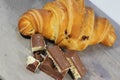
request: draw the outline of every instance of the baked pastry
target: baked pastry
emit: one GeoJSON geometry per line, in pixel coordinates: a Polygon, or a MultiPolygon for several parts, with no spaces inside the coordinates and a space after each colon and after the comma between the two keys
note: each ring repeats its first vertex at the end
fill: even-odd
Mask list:
{"type": "Polygon", "coordinates": [[[49,2],[45,5],[44,5],[42,9],[33,9],[26,12],[22,15],[19,21],[18,25],[19,31],[22,35],[27,36],[31,36],[31,35],[36,33],[40,33],[45,37],[56,42],[54,43],[65,48],[72,50],[76,50],[80,51],[85,49],[87,46],[96,44],[101,43],[107,46],[112,46],[114,43],[116,39],[116,36],[115,31],[111,23],[106,18],[100,17],[95,16],[94,10],[93,9],[89,7],[85,7],[84,0],[55,0],[51,2],[49,2]]]}

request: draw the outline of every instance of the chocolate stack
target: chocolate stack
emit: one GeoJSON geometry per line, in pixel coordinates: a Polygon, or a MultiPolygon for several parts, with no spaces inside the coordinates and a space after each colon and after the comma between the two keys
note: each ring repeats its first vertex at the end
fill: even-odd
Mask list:
{"type": "Polygon", "coordinates": [[[56,80],[63,80],[63,79],[67,73],[71,76],[72,79],[77,80],[78,78],[82,78],[85,75],[86,71],[86,70],[79,57],[76,51],[71,51],[67,50],[64,52],[60,47],[56,45],[50,46],[46,45],[44,38],[41,34],[35,34],[31,36],[31,45],[33,54],[33,58],[32,56],[29,56],[27,59],[27,66],[26,68],[31,71],[34,72],[35,72],[39,69],[41,71],[42,71],[52,77],[56,80]]]}

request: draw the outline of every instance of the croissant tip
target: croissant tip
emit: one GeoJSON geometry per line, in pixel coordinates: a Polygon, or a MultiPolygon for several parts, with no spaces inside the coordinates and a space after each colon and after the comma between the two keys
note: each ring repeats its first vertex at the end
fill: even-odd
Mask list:
{"type": "Polygon", "coordinates": [[[24,36],[21,32],[20,35],[26,39],[31,39],[31,36],[25,35],[24,36]]]}

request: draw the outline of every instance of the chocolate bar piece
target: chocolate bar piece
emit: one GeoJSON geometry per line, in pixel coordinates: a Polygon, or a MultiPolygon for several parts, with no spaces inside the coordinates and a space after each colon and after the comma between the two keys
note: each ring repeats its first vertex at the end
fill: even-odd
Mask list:
{"type": "Polygon", "coordinates": [[[45,45],[44,37],[40,34],[35,34],[31,36],[31,40],[32,52],[43,50],[46,48],[46,43],[45,45]]]}
{"type": "Polygon", "coordinates": [[[63,72],[69,69],[70,65],[65,56],[62,50],[57,46],[51,46],[53,47],[48,47],[48,49],[47,53],[48,57],[50,57],[54,63],[54,64],[58,70],[59,72],[63,72]]]}
{"type": "Polygon", "coordinates": [[[82,63],[78,55],[75,51],[67,51],[65,55],[66,55],[67,59],[71,65],[70,70],[69,74],[70,73],[71,73],[70,76],[72,73],[72,78],[74,78],[76,80],[79,78],[81,78],[85,75],[86,71],[86,69],[82,63]]]}
{"type": "Polygon", "coordinates": [[[26,68],[32,72],[36,72],[36,71],[38,68],[40,64],[39,60],[37,60],[31,56],[28,56],[27,59],[27,67],[26,68]]]}
{"type": "Polygon", "coordinates": [[[33,54],[37,52],[41,54],[42,56],[46,56],[47,55],[46,50],[45,48],[44,50],[34,51],[33,54]]]}
{"type": "Polygon", "coordinates": [[[52,77],[56,80],[62,80],[65,76],[67,72],[68,71],[66,71],[62,73],[58,72],[58,71],[54,65],[54,64],[50,58],[48,57],[46,57],[46,58],[43,62],[39,68],[39,69],[47,74],[52,77]]]}
{"type": "Polygon", "coordinates": [[[40,61],[41,63],[44,59],[44,57],[41,53],[40,55],[40,52],[35,52],[34,54],[34,58],[40,61]]]}

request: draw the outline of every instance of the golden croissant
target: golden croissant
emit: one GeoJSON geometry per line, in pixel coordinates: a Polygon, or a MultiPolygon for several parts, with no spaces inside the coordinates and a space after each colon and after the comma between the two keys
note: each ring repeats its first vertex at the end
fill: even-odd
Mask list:
{"type": "Polygon", "coordinates": [[[19,21],[18,25],[19,31],[22,35],[27,36],[31,36],[31,35],[36,33],[40,33],[45,37],[48,39],[53,40],[55,43],[56,44],[62,47],[64,47],[71,50],[76,50],[80,51],[85,49],[87,46],[96,44],[101,43],[104,45],[108,46],[112,46],[114,43],[116,39],[116,36],[115,31],[112,25],[106,18],[100,17],[96,17],[93,9],[89,7],[85,7],[84,0],[55,0],[51,2],[49,2],[45,5],[44,5],[42,9],[33,9],[28,11],[22,15],[19,21]]]}

